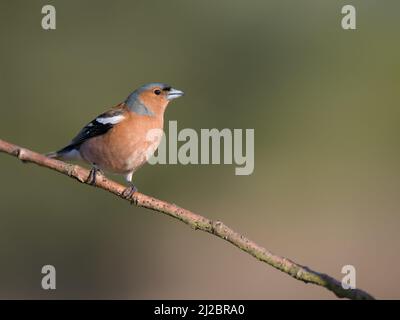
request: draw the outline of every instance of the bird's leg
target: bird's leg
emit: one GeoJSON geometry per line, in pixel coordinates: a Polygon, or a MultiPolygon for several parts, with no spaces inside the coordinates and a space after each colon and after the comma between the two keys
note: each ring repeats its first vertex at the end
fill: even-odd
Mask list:
{"type": "Polygon", "coordinates": [[[134,184],[132,182],[131,185],[124,190],[122,194],[123,197],[129,200],[130,200],[131,204],[133,204],[137,205],[137,199],[138,198],[134,197],[134,192],[135,194],[138,190],[134,184]]]}
{"type": "Polygon", "coordinates": [[[102,173],[100,169],[95,165],[93,165],[91,169],[88,177],[85,182],[91,185],[95,185],[96,181],[96,177],[97,173],[102,173]]]}
{"type": "Polygon", "coordinates": [[[131,204],[133,204],[137,205],[137,199],[133,196],[135,192],[139,191],[138,190],[134,184],[133,185],[132,180],[133,172],[128,172],[130,173],[126,174],[125,179],[129,182],[130,186],[125,189],[122,194],[123,197],[129,200],[130,200],[131,204]]]}

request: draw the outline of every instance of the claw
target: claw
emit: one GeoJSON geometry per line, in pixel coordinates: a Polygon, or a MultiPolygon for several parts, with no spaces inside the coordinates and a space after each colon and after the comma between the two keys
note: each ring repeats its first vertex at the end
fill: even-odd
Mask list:
{"type": "Polygon", "coordinates": [[[131,204],[133,204],[137,205],[138,203],[137,199],[138,198],[134,197],[134,192],[135,194],[138,190],[133,184],[132,185],[128,187],[123,191],[122,196],[127,199],[130,200],[131,204]]]}
{"type": "Polygon", "coordinates": [[[96,181],[96,177],[97,173],[101,173],[101,170],[95,167],[91,167],[93,168],[91,169],[88,177],[85,182],[91,185],[95,185],[96,181]]]}

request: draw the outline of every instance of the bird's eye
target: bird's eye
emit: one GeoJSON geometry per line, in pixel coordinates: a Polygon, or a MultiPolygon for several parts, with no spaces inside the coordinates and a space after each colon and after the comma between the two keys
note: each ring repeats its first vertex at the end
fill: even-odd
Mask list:
{"type": "Polygon", "coordinates": [[[159,95],[161,94],[161,90],[157,89],[155,91],[154,89],[154,94],[159,95]]]}

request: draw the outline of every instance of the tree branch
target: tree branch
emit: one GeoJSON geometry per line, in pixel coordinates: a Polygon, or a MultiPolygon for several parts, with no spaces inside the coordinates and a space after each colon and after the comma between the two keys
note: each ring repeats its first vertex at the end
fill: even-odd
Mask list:
{"type": "MultiPolygon", "coordinates": [[[[314,271],[305,266],[296,263],[286,258],[278,256],[274,254],[230,228],[220,221],[214,221],[190,211],[177,206],[137,192],[135,198],[137,206],[142,207],[165,214],[181,221],[192,227],[193,229],[207,232],[227,241],[245,252],[296,279],[306,283],[310,283],[321,286],[331,291],[339,298],[360,299],[374,299],[371,295],[366,292],[359,289],[344,289],[339,281],[325,274],[314,271]]],[[[77,165],[70,164],[57,160],[48,158],[43,155],[7,142],[0,139],[0,151],[14,156],[25,162],[30,162],[53,170],[66,175],[77,180],[82,183],[86,183],[89,173],[89,171],[77,165]]],[[[98,176],[96,180],[95,186],[110,192],[123,199],[128,200],[121,196],[126,187],[103,176],[98,176]]]]}

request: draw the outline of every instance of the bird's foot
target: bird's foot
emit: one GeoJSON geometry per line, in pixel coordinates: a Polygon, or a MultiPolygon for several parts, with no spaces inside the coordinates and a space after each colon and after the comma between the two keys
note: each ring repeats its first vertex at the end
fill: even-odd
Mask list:
{"type": "Polygon", "coordinates": [[[88,184],[93,185],[95,185],[96,181],[96,177],[98,173],[102,174],[101,170],[100,169],[96,167],[92,167],[92,169],[91,169],[88,177],[85,182],[88,184]]]}
{"type": "Polygon", "coordinates": [[[122,194],[122,196],[128,200],[130,200],[131,204],[135,204],[136,206],[138,203],[138,202],[137,198],[133,195],[139,190],[132,184],[124,190],[122,194]]]}

